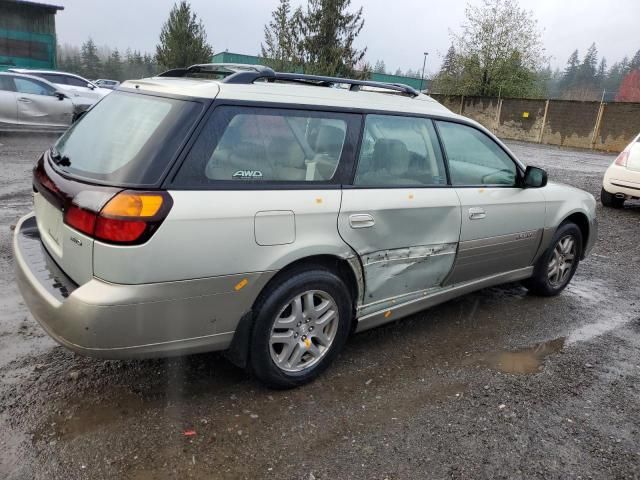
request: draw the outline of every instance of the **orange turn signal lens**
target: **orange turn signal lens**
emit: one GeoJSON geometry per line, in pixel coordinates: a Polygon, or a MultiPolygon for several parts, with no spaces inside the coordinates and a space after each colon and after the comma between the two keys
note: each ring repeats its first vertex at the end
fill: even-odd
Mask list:
{"type": "Polygon", "coordinates": [[[116,217],[153,217],[158,213],[163,203],[163,195],[148,193],[141,193],[123,192],[118,194],[107,203],[101,211],[101,215],[116,217]]]}

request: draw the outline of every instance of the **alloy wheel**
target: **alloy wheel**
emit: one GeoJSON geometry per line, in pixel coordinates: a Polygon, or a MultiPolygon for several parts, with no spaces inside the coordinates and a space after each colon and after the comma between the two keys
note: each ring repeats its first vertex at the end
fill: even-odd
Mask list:
{"type": "Polygon", "coordinates": [[[548,277],[550,284],[554,287],[562,286],[568,279],[572,270],[576,255],[576,242],[573,235],[566,235],[558,241],[553,251],[548,267],[548,277]]]}
{"type": "Polygon", "coordinates": [[[337,334],[339,321],[338,308],[336,302],[328,293],[318,290],[311,290],[295,296],[280,312],[277,316],[272,327],[269,342],[270,355],[275,364],[282,370],[288,372],[299,372],[307,369],[319,362],[329,350],[337,334]]]}

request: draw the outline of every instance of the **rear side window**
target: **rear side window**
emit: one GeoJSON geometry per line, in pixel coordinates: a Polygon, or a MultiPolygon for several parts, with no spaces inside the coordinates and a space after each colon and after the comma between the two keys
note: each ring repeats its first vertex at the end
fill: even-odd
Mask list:
{"type": "Polygon", "coordinates": [[[114,92],[105,97],[90,110],[63,135],[55,146],[58,169],[70,174],[117,185],[151,185],[156,183],[167,168],[197,117],[202,107],[198,102],[123,92],[114,92]]]}
{"type": "Polygon", "coordinates": [[[87,86],[89,82],[83,79],[82,79],[75,77],[69,76],[65,76],[64,79],[65,79],[64,83],[66,83],[71,86],[82,87],[87,87],[87,86]]]}
{"type": "Polygon", "coordinates": [[[210,118],[174,180],[176,186],[190,187],[211,185],[223,183],[298,182],[332,182],[336,176],[348,137],[349,115],[320,112],[243,107],[221,106],[216,109],[210,118]]]}
{"type": "Polygon", "coordinates": [[[439,121],[438,127],[447,156],[452,184],[457,185],[490,185],[515,186],[517,177],[517,168],[515,163],[499,145],[484,133],[472,127],[455,123],[439,121]]]}
{"type": "Polygon", "coordinates": [[[62,76],[63,75],[51,74],[43,73],[41,74],[37,74],[37,76],[56,84],[66,84],[66,77],[62,76]]]}
{"type": "Polygon", "coordinates": [[[364,138],[361,150],[354,184],[362,186],[426,186],[443,185],[447,183],[444,164],[434,127],[430,119],[385,115],[368,115],[366,119],[364,138]]]}

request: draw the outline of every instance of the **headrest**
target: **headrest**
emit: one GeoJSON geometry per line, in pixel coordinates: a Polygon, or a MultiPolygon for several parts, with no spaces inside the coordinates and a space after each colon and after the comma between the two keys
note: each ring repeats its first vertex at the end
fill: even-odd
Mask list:
{"type": "Polygon", "coordinates": [[[315,153],[326,154],[336,158],[340,155],[346,133],[341,129],[337,127],[328,125],[323,125],[319,127],[315,143],[315,153]]]}
{"type": "Polygon", "coordinates": [[[392,174],[401,175],[407,172],[409,168],[411,158],[407,147],[404,142],[394,139],[378,139],[374,146],[372,163],[373,169],[378,170],[385,169],[392,174]]]}

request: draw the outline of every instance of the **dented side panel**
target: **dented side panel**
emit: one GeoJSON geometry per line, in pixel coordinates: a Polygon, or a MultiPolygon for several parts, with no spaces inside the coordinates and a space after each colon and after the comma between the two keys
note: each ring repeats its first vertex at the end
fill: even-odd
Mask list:
{"type": "Polygon", "coordinates": [[[412,296],[421,295],[424,291],[439,287],[450,272],[454,262],[460,233],[461,216],[458,198],[453,189],[443,188],[399,188],[395,189],[344,189],[338,224],[339,232],[343,238],[359,255],[363,266],[365,295],[358,314],[383,308],[388,304],[406,300],[412,296]],[[363,218],[371,219],[363,223],[363,218]]]}

